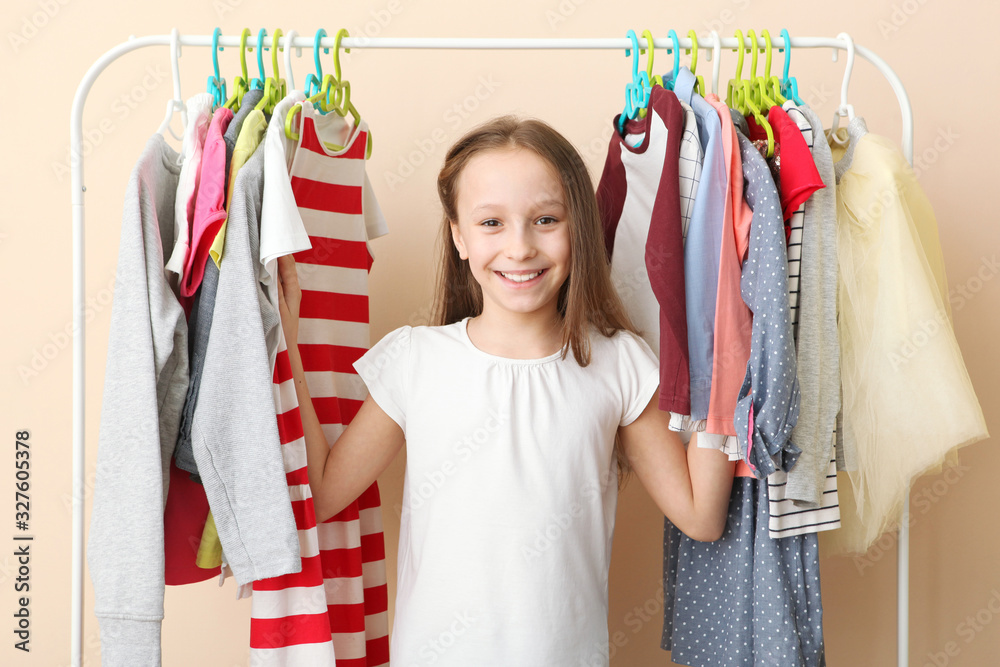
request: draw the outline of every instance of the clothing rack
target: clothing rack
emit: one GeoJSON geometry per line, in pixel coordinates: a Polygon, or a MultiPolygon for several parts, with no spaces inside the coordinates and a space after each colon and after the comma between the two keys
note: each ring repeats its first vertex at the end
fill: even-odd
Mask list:
{"type": "MultiPolygon", "coordinates": [[[[93,84],[110,64],[127,53],[150,46],[169,46],[176,60],[180,46],[213,47],[213,35],[178,35],[175,30],[173,34],[132,38],[112,48],[94,62],[79,84],[72,105],[70,130],[73,233],[73,391],[72,595],[71,666],[80,667],[82,662],[83,572],[84,557],[85,421],[85,289],[84,206],[83,109],[93,84]]],[[[632,42],[625,38],[360,38],[345,37],[339,42],[342,48],[509,50],[622,50],[632,48],[632,42]]],[[[899,77],[885,61],[867,48],[855,44],[848,38],[802,37],[785,39],[779,36],[771,41],[773,48],[831,48],[836,61],[838,50],[847,50],[849,69],[855,54],[872,63],[887,80],[899,101],[902,118],[902,151],[911,166],[913,161],[913,116],[909,98],[899,77]]],[[[899,667],[908,666],[909,495],[907,491],[898,538],[897,663],[899,667]]],[[[721,38],[713,31],[712,36],[693,44],[689,38],[671,39],[653,39],[653,47],[661,49],[700,49],[708,52],[714,68],[713,87],[719,76],[721,49],[736,50],[741,44],[737,38],[721,38]]],[[[291,30],[288,36],[279,38],[278,44],[285,48],[286,65],[290,60],[290,49],[314,48],[314,38],[298,37],[291,30]]],[[[217,44],[223,47],[240,47],[240,36],[219,36],[217,44]]],[[[335,38],[327,37],[319,41],[320,48],[335,48],[335,38]]],[[[272,47],[273,41],[270,35],[263,40],[264,47],[272,47]]],[[[755,42],[761,50],[767,46],[759,36],[755,42]]],[[[179,82],[175,79],[175,97],[179,96],[179,82]]],[[[846,100],[847,77],[841,96],[846,100]]],[[[753,45],[747,37],[741,46],[753,45]]],[[[640,46],[647,46],[644,38],[639,41],[640,46]]]]}

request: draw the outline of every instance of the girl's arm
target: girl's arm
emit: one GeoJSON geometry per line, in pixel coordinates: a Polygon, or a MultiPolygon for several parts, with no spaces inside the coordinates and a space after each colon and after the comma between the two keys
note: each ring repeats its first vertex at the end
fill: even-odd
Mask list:
{"type": "Polygon", "coordinates": [[[404,444],[403,430],[368,396],[355,417],[331,447],[328,443],[311,400],[297,343],[297,335],[301,294],[298,284],[294,260],[290,255],[278,259],[279,271],[279,301],[282,327],[285,335],[307,450],[307,470],[317,521],[322,522],[338,513],[365,491],[389,465],[404,444]]]}
{"type": "Polygon", "coordinates": [[[693,440],[686,450],[678,434],[669,429],[669,413],[659,410],[657,405],[658,391],[653,396],[641,415],[633,423],[618,429],[625,454],[634,472],[662,512],[687,536],[697,541],[713,541],[719,539],[724,531],[735,465],[726,455],[717,450],[697,447],[697,443],[693,440]]]}

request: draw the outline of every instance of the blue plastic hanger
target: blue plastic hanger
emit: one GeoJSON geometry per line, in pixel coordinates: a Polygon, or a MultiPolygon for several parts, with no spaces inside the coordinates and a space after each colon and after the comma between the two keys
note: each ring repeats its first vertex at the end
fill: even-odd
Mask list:
{"type": "Polygon", "coordinates": [[[667,33],[673,44],[672,50],[674,58],[674,62],[672,74],[669,80],[664,81],[664,87],[670,90],[674,90],[676,79],[679,73],[680,63],[680,54],[679,39],[676,30],[672,29],[667,33]]]}
{"type": "Polygon", "coordinates": [[[221,28],[216,27],[213,33],[213,49],[212,53],[214,70],[214,76],[208,77],[207,84],[207,92],[213,95],[213,106],[218,107],[223,105],[227,99],[226,86],[225,80],[220,77],[220,73],[218,59],[218,52],[224,48],[219,46],[219,38],[221,34],[221,28]]]}
{"type": "Polygon", "coordinates": [[[790,42],[790,37],[787,29],[782,29],[781,32],[785,54],[782,79],[780,88],[782,95],[793,100],[799,106],[804,104],[799,95],[796,78],[788,76],[789,71],[791,47],[790,42]]]}
{"type": "Polygon", "coordinates": [[[639,47],[638,38],[634,30],[629,29],[627,35],[633,45],[626,49],[626,57],[632,56],[632,81],[626,84],[626,100],[625,107],[618,120],[618,130],[620,134],[624,134],[625,120],[637,118],[639,109],[648,106],[651,92],[649,77],[645,70],[639,70],[639,47]]]}
{"type": "Polygon", "coordinates": [[[250,80],[249,89],[263,89],[266,77],[263,60],[263,52],[264,48],[263,43],[264,38],[267,34],[267,30],[262,27],[258,33],[256,45],[257,51],[257,61],[259,73],[259,77],[255,77],[250,80]]]}
{"type": "MultiPolygon", "coordinates": [[[[321,39],[327,36],[326,30],[321,28],[317,30],[314,39],[314,59],[316,71],[306,76],[304,87],[304,93],[307,98],[313,96],[321,89],[323,77],[322,67],[320,61],[320,48],[321,39]]],[[[324,53],[329,53],[329,48],[323,48],[324,53]]]]}

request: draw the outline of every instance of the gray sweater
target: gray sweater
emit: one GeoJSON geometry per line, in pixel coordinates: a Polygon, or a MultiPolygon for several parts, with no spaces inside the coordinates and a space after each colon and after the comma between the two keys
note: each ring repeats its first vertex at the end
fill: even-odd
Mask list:
{"type": "Polygon", "coordinates": [[[265,330],[278,326],[277,316],[258,282],[256,270],[259,252],[257,233],[263,190],[264,149],[259,147],[237,174],[229,209],[225,247],[199,392],[192,421],[191,438],[194,454],[225,556],[239,584],[301,571],[299,541],[287,486],[275,411],[270,363],[265,341],[265,330]]]}
{"type": "Polygon", "coordinates": [[[124,205],[98,443],[97,467],[87,552],[102,646],[102,666],[143,667],[160,664],[160,629],[163,616],[164,575],[163,515],[169,475],[169,463],[177,436],[180,413],[188,383],[187,327],[183,311],[164,275],[164,249],[174,247],[174,203],[179,171],[176,153],[158,133],[150,138],[129,179],[124,205]]]}
{"type": "Polygon", "coordinates": [[[798,377],[801,397],[798,420],[792,432],[792,440],[802,450],[795,466],[788,474],[785,495],[802,508],[818,507],[821,503],[833,445],[837,414],[840,409],[840,375],[837,318],[838,263],[837,238],[838,233],[835,173],[831,152],[824,135],[822,122],[813,110],[803,104],[797,108],[809,120],[814,136],[813,159],[826,187],[815,192],[806,203],[803,227],[801,274],[799,285],[798,327],[796,340],[798,377]]]}

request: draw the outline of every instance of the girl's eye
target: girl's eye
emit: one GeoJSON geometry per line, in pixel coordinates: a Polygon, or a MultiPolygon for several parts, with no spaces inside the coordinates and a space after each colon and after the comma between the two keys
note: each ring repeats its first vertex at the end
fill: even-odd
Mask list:
{"type": "Polygon", "coordinates": [[[552,216],[542,216],[536,223],[545,225],[554,223],[559,221],[558,219],[552,216]]]}
{"type": "Polygon", "coordinates": [[[488,227],[495,227],[500,225],[499,221],[495,219],[488,219],[481,222],[480,225],[488,227]]]}

